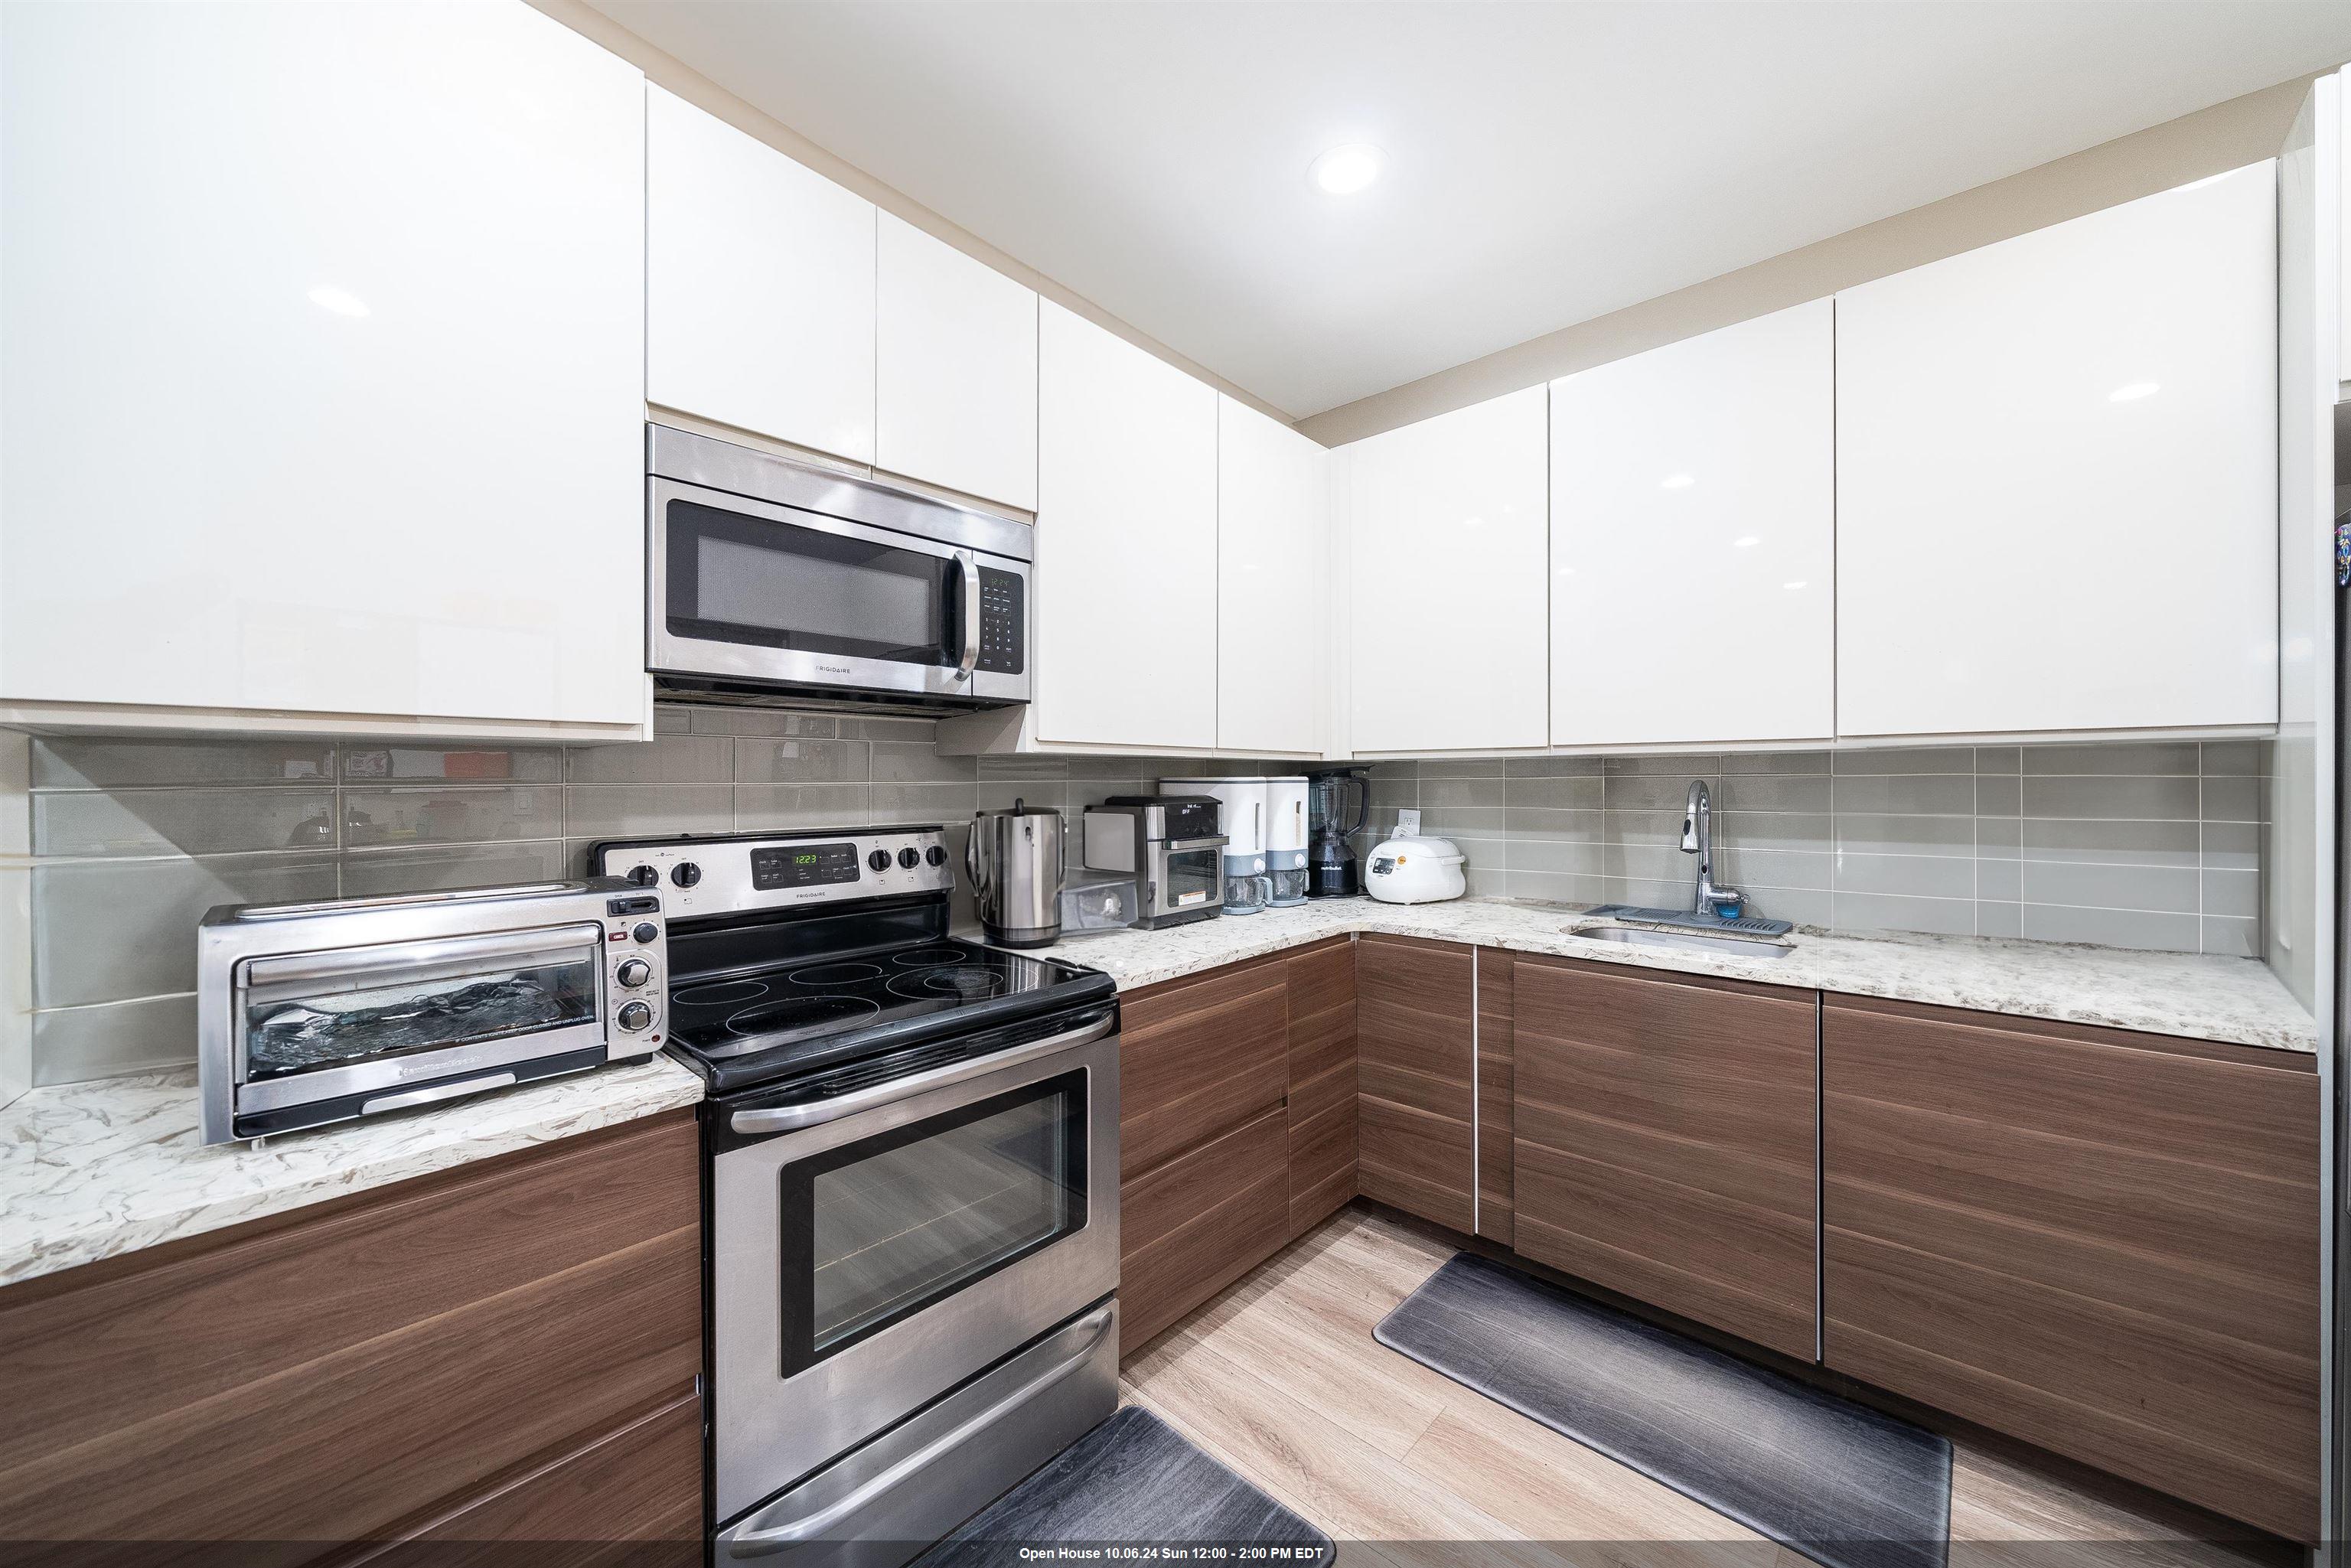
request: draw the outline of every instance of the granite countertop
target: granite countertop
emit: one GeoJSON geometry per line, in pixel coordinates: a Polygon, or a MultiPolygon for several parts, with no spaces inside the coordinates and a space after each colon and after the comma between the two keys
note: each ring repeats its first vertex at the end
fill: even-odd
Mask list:
{"type": "Polygon", "coordinates": [[[193,1069],[37,1088],[0,1109],[0,1285],[700,1102],[700,1076],[675,1061],[658,1057],[434,1108],[274,1137],[262,1145],[200,1144],[196,1082],[193,1069]]]}
{"type": "Polygon", "coordinates": [[[1484,945],[1594,961],[2102,1026],[2313,1054],[2319,1049],[2315,1023],[2269,969],[2257,960],[1990,938],[1901,934],[1849,937],[1799,930],[1787,957],[1772,959],[1668,948],[1620,946],[1574,936],[1570,928],[1594,923],[1573,907],[1479,899],[1402,906],[1351,897],[1155,931],[1134,930],[1069,937],[1041,952],[1105,970],[1129,989],[1350,932],[1370,932],[1484,945]]]}
{"type": "MultiPolygon", "coordinates": [[[[138,1075],[36,1089],[0,1109],[0,1285],[699,1102],[703,1081],[684,1065],[661,1058],[396,1116],[277,1136],[261,1147],[199,1145],[194,1071],[138,1075]]],[[[1345,934],[1369,932],[1468,943],[1643,967],[2035,1017],[2307,1053],[2318,1049],[2315,1024],[2262,964],[2251,960],[1980,938],[1902,935],[1860,937],[1799,932],[1784,959],[1604,944],[1571,935],[1591,920],[1575,908],[1488,899],[1395,906],[1355,897],[1177,927],[1070,937],[1040,952],[1105,970],[1126,990],[1345,934]]]]}

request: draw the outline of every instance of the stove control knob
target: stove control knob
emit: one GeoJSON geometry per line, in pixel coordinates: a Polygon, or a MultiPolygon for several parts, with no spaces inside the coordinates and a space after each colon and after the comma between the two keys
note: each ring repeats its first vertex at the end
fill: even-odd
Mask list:
{"type": "Polygon", "coordinates": [[[679,863],[672,869],[671,879],[680,888],[690,888],[697,884],[704,875],[702,870],[695,862],[687,862],[679,863]]]}
{"type": "Polygon", "coordinates": [[[650,886],[657,884],[661,875],[655,867],[646,864],[639,864],[627,873],[627,881],[638,886],[650,886]]]}
{"type": "Polygon", "coordinates": [[[867,856],[867,863],[875,873],[885,872],[892,863],[892,856],[886,850],[875,849],[867,856]]]}
{"type": "Polygon", "coordinates": [[[615,970],[615,977],[621,986],[631,989],[643,988],[652,977],[652,965],[641,958],[630,958],[622,962],[615,970]]]}
{"type": "Polygon", "coordinates": [[[945,850],[937,845],[933,845],[925,852],[925,858],[928,864],[935,868],[945,864],[947,857],[945,850]]]}
{"type": "Polygon", "coordinates": [[[622,1005],[616,1015],[616,1022],[623,1031],[639,1032],[650,1026],[653,1019],[653,1009],[643,1000],[632,1000],[622,1005]]]}
{"type": "Polygon", "coordinates": [[[650,944],[660,935],[658,926],[650,922],[636,924],[631,934],[633,940],[639,944],[650,944]]]}
{"type": "Polygon", "coordinates": [[[920,862],[921,856],[918,851],[910,846],[898,851],[897,862],[900,866],[911,870],[920,862]]]}

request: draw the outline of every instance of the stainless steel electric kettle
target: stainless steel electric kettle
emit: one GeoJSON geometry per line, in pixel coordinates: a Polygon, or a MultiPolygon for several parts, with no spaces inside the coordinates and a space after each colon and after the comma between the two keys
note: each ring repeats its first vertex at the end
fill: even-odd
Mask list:
{"type": "Polygon", "coordinates": [[[1007,947],[1036,947],[1055,942],[1061,935],[1061,897],[1063,881],[1062,817],[1051,808],[1029,808],[1018,799],[1013,809],[977,811],[966,856],[977,909],[988,942],[1007,947]]]}

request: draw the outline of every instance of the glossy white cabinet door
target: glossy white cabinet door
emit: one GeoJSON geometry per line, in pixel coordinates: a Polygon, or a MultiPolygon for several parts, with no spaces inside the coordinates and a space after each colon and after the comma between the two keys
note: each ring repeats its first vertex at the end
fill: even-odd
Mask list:
{"type": "Polygon", "coordinates": [[[888,213],[878,214],[875,464],[878,468],[1023,510],[1036,507],[1038,346],[1038,296],[1020,285],[888,213]]]}
{"type": "Polygon", "coordinates": [[[1859,287],[1837,296],[1838,730],[1847,736],[1962,734],[2272,725],[2278,716],[2274,164],[2266,162],[2085,216],[1859,287]]]}
{"type": "Polygon", "coordinates": [[[1572,375],[1552,383],[1552,745],[1558,747],[1823,739],[1834,733],[1834,428],[1833,303],[1822,299],[1572,375]]]}
{"type": "Polygon", "coordinates": [[[1223,749],[1319,757],[1324,748],[1327,574],[1325,565],[1330,502],[1328,450],[1266,415],[1219,393],[1217,745],[1223,749]]]}
{"type": "Polygon", "coordinates": [[[876,208],[719,119],[649,83],[645,89],[646,402],[863,464],[874,461],[876,208]]]}
{"type": "Polygon", "coordinates": [[[193,709],[643,725],[648,713],[643,656],[643,124],[640,73],[518,0],[460,5],[355,3],[0,6],[5,215],[0,298],[0,699],[193,709]]]}
{"type": "Polygon", "coordinates": [[[1040,305],[1039,507],[1036,528],[1034,730],[1040,742],[1207,749],[1217,745],[1217,393],[1208,387],[1050,300],[1040,305]]]}
{"type": "Polygon", "coordinates": [[[1546,387],[1540,385],[1342,447],[1351,599],[1351,746],[1357,754],[1542,747],[1548,738],[1546,387]]]}

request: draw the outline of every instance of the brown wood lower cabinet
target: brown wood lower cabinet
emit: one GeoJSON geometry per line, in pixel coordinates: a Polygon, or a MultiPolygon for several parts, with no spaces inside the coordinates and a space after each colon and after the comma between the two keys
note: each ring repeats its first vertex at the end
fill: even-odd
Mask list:
{"type": "Polygon", "coordinates": [[[1687,977],[1667,977],[1522,955],[1514,964],[1514,1224],[1516,1250],[1529,1258],[1808,1361],[1815,1345],[1815,993],[1687,977]]]}
{"type": "MultiPolygon", "coordinates": [[[[0,1540],[252,1542],[251,1561],[302,1561],[349,1542],[392,1538],[486,1501],[486,1494],[691,1396],[701,1362],[698,1142],[692,1114],[681,1111],[42,1278],[0,1294],[0,1540]]],[[[690,1467],[674,1442],[642,1517],[701,1519],[699,1442],[690,1467]]]]}
{"type": "Polygon", "coordinates": [[[1823,1021],[1824,1354],[1832,1367],[2282,1534],[2309,1542],[2318,1530],[2318,1083],[2311,1058],[1976,1013],[1830,997],[1823,1021]]]}
{"type": "Polygon", "coordinates": [[[1466,1234],[1475,1229],[1473,948],[1457,944],[1366,934],[1358,940],[1356,952],[1359,1115],[1358,1190],[1364,1196],[1466,1234]]]}
{"type": "Polygon", "coordinates": [[[1476,1234],[1507,1247],[1513,1244],[1514,1016],[1515,955],[1502,948],[1476,948],[1477,1182],[1476,1234]]]}
{"type": "Polygon", "coordinates": [[[1122,1351],[1128,1355],[1354,1195],[1356,1177],[1354,979],[1353,943],[1343,939],[1138,990],[1123,1000],[1121,1141],[1122,1351]]]}

